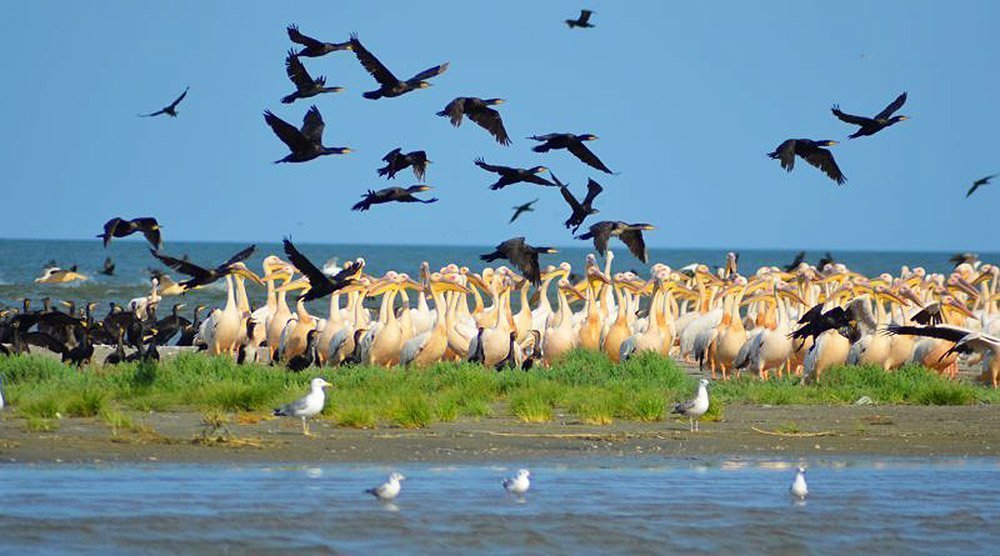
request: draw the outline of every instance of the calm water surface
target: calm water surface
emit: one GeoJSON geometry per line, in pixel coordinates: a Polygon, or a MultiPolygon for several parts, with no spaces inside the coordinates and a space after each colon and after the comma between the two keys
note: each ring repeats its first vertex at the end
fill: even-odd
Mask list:
{"type": "Polygon", "coordinates": [[[7,553],[155,553],[298,552],[537,553],[810,553],[843,554],[862,552],[946,554],[995,552],[1000,541],[1000,461],[993,459],[880,459],[848,457],[808,462],[811,494],[805,503],[792,502],[787,492],[797,462],[747,459],[676,460],[650,459],[576,460],[569,464],[546,461],[532,463],[533,489],[522,499],[505,495],[498,481],[518,467],[505,465],[407,465],[402,467],[329,465],[306,467],[204,465],[68,466],[0,466],[0,552],[7,553]],[[378,483],[393,469],[409,477],[397,502],[390,506],[369,498],[361,491],[378,483]]]}

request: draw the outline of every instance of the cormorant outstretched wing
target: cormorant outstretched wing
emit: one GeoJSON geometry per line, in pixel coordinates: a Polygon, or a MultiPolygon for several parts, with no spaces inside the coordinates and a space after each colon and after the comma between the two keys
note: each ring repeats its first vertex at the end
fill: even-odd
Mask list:
{"type": "Polygon", "coordinates": [[[883,110],[873,118],[877,120],[886,119],[903,106],[907,99],[907,93],[905,92],[900,95],[883,110]]]}
{"type": "MultiPolygon", "coordinates": [[[[510,145],[511,141],[505,129],[499,112],[485,105],[478,105],[467,113],[469,119],[488,131],[501,145],[510,145]]],[[[452,119],[454,123],[454,117],[452,119]]]]}
{"type": "Polygon", "coordinates": [[[614,174],[602,161],[579,140],[569,141],[568,150],[587,165],[609,174],[614,174]]]}
{"type": "Polygon", "coordinates": [[[325,125],[321,115],[317,107],[313,104],[304,116],[303,125],[301,132],[304,137],[316,144],[321,144],[325,125]]]}
{"type": "Polygon", "coordinates": [[[399,83],[399,79],[369,51],[361,43],[356,33],[352,33],[350,43],[353,51],[359,61],[367,72],[374,77],[377,82],[384,86],[392,86],[399,83]]]}
{"type": "Polygon", "coordinates": [[[814,151],[803,157],[809,164],[821,170],[831,179],[840,185],[846,183],[846,178],[841,171],[836,163],[832,154],[829,150],[817,147],[814,151]]]}
{"type": "Polygon", "coordinates": [[[223,263],[218,267],[221,269],[225,269],[232,265],[245,260],[250,257],[255,250],[255,245],[252,244],[242,250],[223,263]]]}
{"type": "Polygon", "coordinates": [[[647,262],[648,255],[641,230],[624,230],[619,236],[621,240],[629,249],[634,256],[644,263],[647,262]]]}
{"type": "Polygon", "coordinates": [[[316,49],[323,47],[324,43],[318,40],[303,34],[299,31],[298,26],[294,24],[287,25],[287,31],[289,39],[293,42],[307,47],[316,49]]]}
{"type": "Polygon", "coordinates": [[[316,85],[313,79],[308,73],[305,67],[301,62],[296,54],[290,49],[286,56],[285,64],[286,68],[286,73],[289,78],[294,84],[298,90],[306,90],[316,85]]]}
{"type": "Polygon", "coordinates": [[[275,134],[291,151],[296,152],[302,151],[310,148],[311,142],[297,128],[278,117],[269,111],[265,110],[264,114],[265,120],[275,134]]]}
{"type": "Polygon", "coordinates": [[[296,248],[289,238],[283,238],[283,245],[284,251],[289,258],[290,262],[305,276],[314,287],[319,284],[328,281],[327,277],[308,259],[296,248]]]}

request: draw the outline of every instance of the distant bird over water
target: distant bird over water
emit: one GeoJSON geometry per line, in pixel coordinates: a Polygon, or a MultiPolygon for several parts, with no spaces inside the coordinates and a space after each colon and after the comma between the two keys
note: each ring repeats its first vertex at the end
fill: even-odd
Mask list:
{"type": "Polygon", "coordinates": [[[276,136],[290,149],[291,153],[274,163],[292,162],[291,163],[305,162],[324,155],[349,153],[352,149],[345,147],[326,147],[322,145],[322,137],[325,125],[317,106],[313,105],[304,116],[302,128],[298,129],[275,115],[269,111],[264,112],[265,121],[269,125],[276,136]]]}
{"type": "Polygon", "coordinates": [[[490,190],[498,190],[510,185],[522,182],[545,186],[556,186],[553,183],[537,175],[549,170],[542,166],[536,166],[529,169],[516,168],[496,165],[487,164],[482,158],[477,158],[473,163],[488,172],[497,173],[500,177],[495,183],[490,186],[490,190]]]}
{"type": "Polygon", "coordinates": [[[413,194],[430,190],[432,186],[424,185],[414,185],[406,188],[398,187],[392,187],[381,189],[377,191],[370,190],[362,196],[363,200],[355,204],[351,209],[355,211],[366,211],[370,209],[372,205],[392,202],[411,203],[419,203],[430,204],[438,201],[437,197],[425,200],[414,197],[413,194]]]}
{"type": "Polygon", "coordinates": [[[296,91],[282,98],[281,102],[285,104],[290,104],[297,100],[312,97],[324,93],[335,93],[343,91],[343,87],[326,87],[326,78],[323,76],[319,76],[315,79],[310,76],[307,70],[293,51],[289,51],[285,59],[286,73],[289,78],[296,87],[296,91]]]}
{"type": "Polygon", "coordinates": [[[558,252],[550,247],[535,247],[527,244],[524,237],[517,237],[505,241],[497,245],[494,251],[480,256],[481,261],[491,262],[500,259],[506,259],[516,266],[532,284],[539,285],[541,281],[538,257],[540,253],[552,254],[558,252]]]}
{"type": "Polygon", "coordinates": [[[179,96],[169,105],[155,112],[147,114],[140,114],[139,117],[154,117],[159,115],[166,114],[172,117],[176,117],[178,113],[176,109],[178,105],[187,95],[189,87],[186,87],[184,92],[179,96]]]}
{"type": "Polygon", "coordinates": [[[620,221],[602,221],[591,225],[588,232],[576,237],[581,240],[593,239],[595,250],[603,256],[607,256],[608,244],[611,237],[618,237],[629,249],[634,256],[644,263],[649,259],[642,233],[643,230],[655,230],[654,226],[644,223],[632,224],[620,221]]]}
{"type": "Polygon", "coordinates": [[[501,145],[508,146],[511,142],[503,124],[500,114],[489,106],[503,104],[504,100],[499,98],[483,99],[475,97],[458,97],[453,100],[441,111],[437,113],[438,116],[449,117],[452,125],[456,127],[460,126],[464,115],[491,134],[501,145]]]}
{"type": "Polygon", "coordinates": [[[840,110],[838,105],[834,105],[831,111],[837,118],[844,122],[860,126],[862,127],[848,137],[852,139],[863,136],[870,136],[900,121],[908,120],[908,117],[900,115],[894,116],[890,116],[895,112],[901,108],[906,101],[908,94],[904,92],[900,95],[882,111],[872,118],[863,117],[844,113],[840,110]]]}
{"type": "Polygon", "coordinates": [[[522,213],[527,212],[534,212],[532,205],[538,201],[537,198],[529,202],[512,208],[515,211],[509,222],[509,223],[513,223],[522,213]]]}
{"type": "Polygon", "coordinates": [[[594,12],[587,9],[582,9],[578,19],[568,19],[564,21],[570,29],[577,28],[593,28],[595,26],[589,22],[591,16],[594,12]]]}
{"type": "Polygon", "coordinates": [[[102,238],[104,246],[106,249],[113,237],[123,238],[137,232],[141,232],[149,244],[155,249],[159,250],[162,246],[162,238],[160,232],[160,227],[156,219],[152,217],[141,217],[130,220],[126,220],[120,217],[115,217],[104,223],[104,232],[95,237],[102,238]]]}
{"type": "Polygon", "coordinates": [[[1000,174],[995,174],[986,176],[974,181],[972,185],[968,191],[967,190],[966,198],[969,198],[976,190],[982,186],[990,183],[992,179],[996,177],[1000,174]]]}
{"type": "Polygon", "coordinates": [[[394,178],[397,172],[406,168],[411,167],[415,177],[420,181],[424,181],[427,165],[432,162],[428,160],[426,152],[422,150],[414,151],[403,154],[400,148],[396,148],[385,155],[382,160],[387,163],[384,167],[377,169],[378,176],[386,176],[388,180],[394,178]]]}
{"type": "Polygon", "coordinates": [[[588,189],[587,194],[582,203],[575,198],[569,190],[568,185],[561,183],[554,174],[551,174],[553,179],[560,188],[560,192],[572,211],[571,215],[564,223],[565,227],[575,234],[586,218],[591,215],[599,213],[599,210],[592,206],[593,202],[596,198],[603,190],[602,186],[592,179],[588,180],[588,189]]]}
{"type": "Polygon", "coordinates": [[[827,140],[816,141],[808,139],[788,139],[783,142],[772,152],[767,154],[770,158],[780,160],[781,165],[786,171],[791,172],[795,164],[795,156],[799,156],[813,166],[823,171],[827,176],[841,186],[846,182],[846,178],[841,171],[829,149],[820,148],[839,144],[835,141],[827,140]]]}
{"type": "Polygon", "coordinates": [[[363,93],[364,98],[375,100],[384,97],[388,98],[397,97],[414,90],[432,86],[426,80],[441,74],[447,70],[448,62],[427,69],[404,81],[399,79],[369,51],[363,46],[356,34],[351,34],[350,47],[366,71],[373,76],[380,85],[379,89],[363,93]]]}
{"type": "Polygon", "coordinates": [[[336,43],[323,42],[311,37],[305,35],[301,33],[296,24],[292,24],[287,27],[288,38],[293,42],[304,46],[304,48],[297,53],[298,56],[313,57],[319,57],[334,51],[343,50],[350,50],[351,46],[350,42],[336,43]]]}
{"type": "Polygon", "coordinates": [[[543,153],[553,150],[566,149],[584,163],[594,168],[609,174],[614,174],[596,155],[585,146],[583,142],[597,140],[598,136],[591,134],[578,135],[567,133],[553,133],[544,135],[528,137],[543,144],[533,147],[533,151],[543,153]]]}

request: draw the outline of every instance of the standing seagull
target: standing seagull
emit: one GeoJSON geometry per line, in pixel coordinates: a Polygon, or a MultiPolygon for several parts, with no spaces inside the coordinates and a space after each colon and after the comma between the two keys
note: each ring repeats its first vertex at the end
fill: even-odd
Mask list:
{"type": "Polygon", "coordinates": [[[975,181],[967,192],[966,198],[970,197],[978,188],[984,185],[989,184],[992,179],[996,177],[1000,174],[995,174],[986,176],[975,181]]]}
{"type": "Polygon", "coordinates": [[[325,124],[317,107],[313,104],[304,116],[302,128],[298,129],[275,115],[269,111],[264,112],[265,121],[271,128],[274,133],[292,152],[274,163],[290,162],[294,163],[310,161],[322,155],[335,154],[344,154],[352,152],[350,148],[344,147],[326,147],[322,145],[322,137],[325,124]]]}
{"type": "Polygon", "coordinates": [[[586,9],[582,9],[580,15],[576,20],[568,19],[564,21],[570,29],[577,28],[591,28],[595,27],[593,24],[589,23],[589,19],[594,12],[586,9]]]}
{"type": "Polygon", "coordinates": [[[575,234],[586,218],[591,215],[596,214],[600,211],[592,206],[594,200],[603,190],[602,186],[592,179],[589,179],[587,187],[587,195],[582,203],[576,199],[568,189],[568,184],[563,184],[554,174],[550,174],[554,182],[560,187],[560,191],[564,199],[571,208],[572,212],[570,216],[564,223],[565,227],[571,229],[571,233],[575,234]]]}
{"type": "Polygon", "coordinates": [[[679,414],[689,417],[690,429],[691,432],[699,432],[698,419],[707,412],[709,405],[709,398],[707,390],[708,379],[700,379],[697,393],[694,399],[676,404],[672,412],[674,414],[679,414]]]}
{"type": "Polygon", "coordinates": [[[532,201],[518,206],[512,207],[515,211],[509,222],[509,224],[514,222],[522,213],[527,212],[534,212],[532,205],[538,201],[537,198],[532,201]]]}
{"type": "Polygon", "coordinates": [[[351,34],[350,47],[366,71],[373,76],[380,86],[377,90],[363,93],[364,98],[375,100],[384,97],[388,98],[400,96],[413,90],[430,87],[432,85],[425,80],[446,72],[449,64],[446,62],[440,65],[429,68],[404,81],[400,80],[370,52],[362,45],[356,34],[351,34]]]}
{"type": "Polygon", "coordinates": [[[905,92],[900,95],[882,111],[872,118],[863,117],[844,113],[839,109],[839,105],[834,105],[831,111],[837,118],[844,122],[860,126],[862,127],[848,137],[852,139],[863,136],[870,136],[900,121],[908,120],[907,116],[899,115],[890,117],[893,113],[901,108],[906,101],[907,97],[905,92]]]}
{"type": "Polygon", "coordinates": [[[154,117],[162,114],[166,114],[172,117],[177,117],[176,107],[186,96],[190,87],[186,87],[184,92],[169,105],[158,111],[151,113],[138,115],[141,117],[154,117]]]}
{"type": "Polygon", "coordinates": [[[838,167],[831,152],[821,147],[826,147],[838,144],[838,141],[826,140],[815,141],[808,139],[788,139],[783,142],[772,152],[767,154],[770,158],[780,160],[782,168],[789,172],[793,170],[795,162],[795,156],[799,156],[815,167],[821,170],[831,179],[835,181],[838,185],[842,185],[846,182],[846,178],[838,167]]]}
{"type": "Polygon", "coordinates": [[[508,493],[520,495],[526,493],[530,487],[530,472],[526,469],[520,469],[515,476],[506,478],[502,481],[502,485],[508,493]]]}
{"type": "Polygon", "coordinates": [[[273,415],[277,416],[300,417],[302,422],[304,436],[312,436],[308,428],[306,419],[317,415],[322,411],[325,404],[325,395],[324,388],[332,387],[333,385],[318,377],[311,380],[311,388],[309,394],[295,401],[275,409],[273,415]]]}
{"type": "Polygon", "coordinates": [[[305,47],[297,53],[298,56],[313,57],[319,57],[331,52],[341,50],[350,50],[351,46],[350,42],[340,43],[335,43],[323,42],[311,37],[305,35],[301,33],[296,24],[291,24],[286,29],[290,40],[305,47]]]}
{"type": "Polygon", "coordinates": [[[597,135],[589,134],[578,135],[567,133],[553,133],[544,135],[528,137],[529,139],[541,142],[543,144],[533,147],[533,151],[541,153],[548,152],[549,150],[566,149],[584,163],[594,168],[609,174],[614,174],[598,157],[582,143],[586,141],[593,141],[598,139],[597,135]]]}
{"type": "Polygon", "coordinates": [[[801,500],[805,498],[808,494],[808,489],[805,477],[806,469],[802,466],[798,466],[796,475],[790,488],[790,493],[795,497],[801,500]]]}
{"type": "Polygon", "coordinates": [[[485,99],[474,97],[458,97],[453,100],[441,111],[437,113],[438,116],[449,117],[453,127],[460,127],[464,115],[491,134],[500,145],[509,146],[511,141],[504,127],[500,113],[488,107],[505,103],[504,99],[497,98],[485,99]]]}
{"type": "Polygon", "coordinates": [[[325,87],[326,79],[324,76],[319,76],[315,79],[311,77],[305,67],[293,51],[289,51],[286,57],[285,63],[286,67],[286,73],[289,78],[296,87],[296,91],[282,98],[281,102],[285,104],[290,104],[299,99],[311,97],[324,93],[335,93],[343,91],[344,87],[325,87]]]}
{"type": "Polygon", "coordinates": [[[393,472],[388,478],[387,482],[376,487],[365,490],[365,492],[372,495],[381,500],[388,501],[397,497],[401,490],[401,486],[400,482],[407,478],[401,474],[393,472]]]}

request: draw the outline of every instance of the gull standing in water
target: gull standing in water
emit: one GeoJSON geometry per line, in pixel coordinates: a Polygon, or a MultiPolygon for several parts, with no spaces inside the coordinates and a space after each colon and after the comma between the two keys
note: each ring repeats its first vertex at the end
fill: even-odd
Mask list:
{"type": "Polygon", "coordinates": [[[806,470],[803,466],[798,466],[796,475],[790,488],[790,494],[800,500],[805,499],[808,494],[808,489],[805,477],[806,470]]]}
{"type": "Polygon", "coordinates": [[[392,473],[388,478],[387,482],[373,488],[365,490],[365,492],[372,495],[381,500],[386,501],[392,500],[397,497],[401,490],[401,486],[400,481],[405,480],[405,476],[399,473],[392,473]]]}
{"type": "Polygon", "coordinates": [[[528,491],[530,487],[530,472],[526,469],[520,469],[515,476],[506,478],[501,483],[508,493],[520,495],[528,491]]]}
{"type": "Polygon", "coordinates": [[[307,425],[306,419],[317,415],[322,411],[325,404],[325,394],[324,389],[333,385],[318,377],[312,379],[310,392],[305,396],[293,402],[284,405],[274,410],[274,415],[279,416],[300,417],[302,421],[304,435],[308,436],[312,436],[307,425]]]}
{"type": "Polygon", "coordinates": [[[690,427],[690,432],[698,432],[698,419],[707,412],[709,405],[709,398],[707,388],[709,381],[706,379],[700,379],[698,389],[695,398],[675,405],[672,413],[683,415],[689,417],[690,427]]]}

